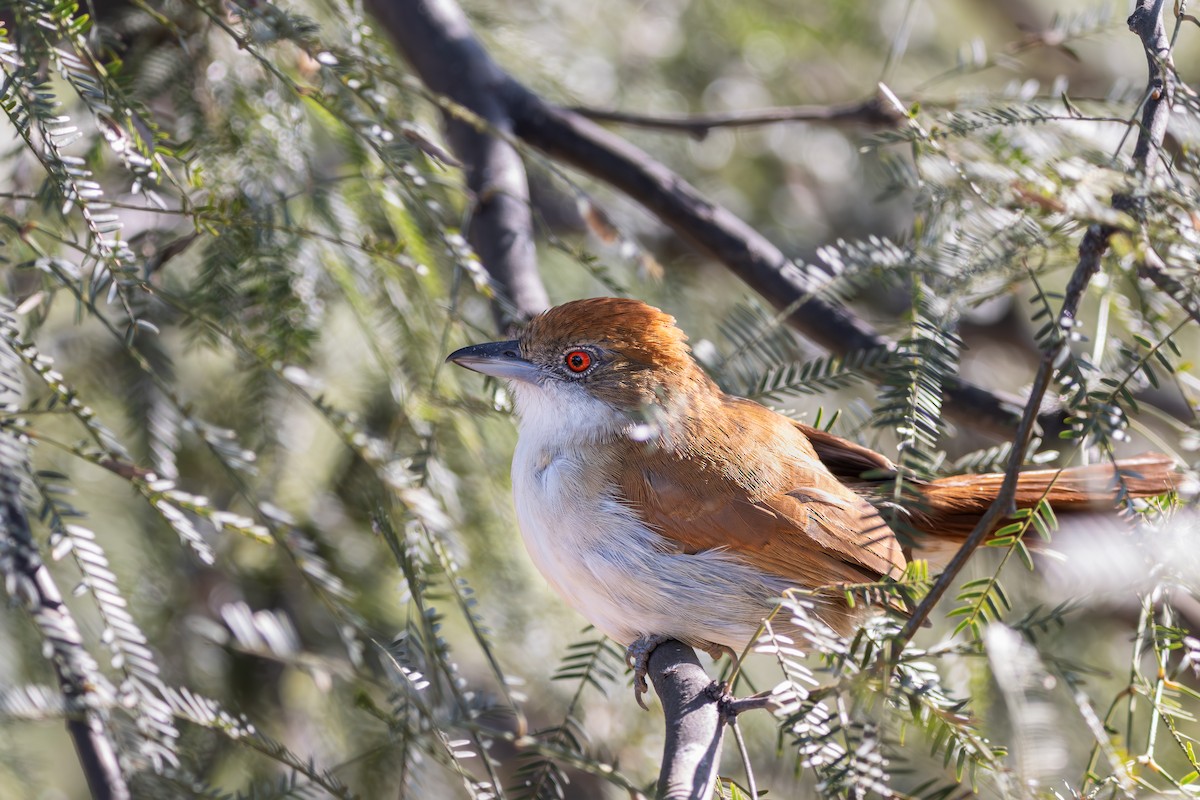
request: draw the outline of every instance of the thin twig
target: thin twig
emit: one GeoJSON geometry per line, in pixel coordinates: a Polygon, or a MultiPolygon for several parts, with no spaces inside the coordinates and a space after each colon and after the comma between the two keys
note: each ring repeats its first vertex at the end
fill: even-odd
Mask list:
{"type": "Polygon", "coordinates": [[[917,0],[909,0],[906,5],[902,22],[891,37],[889,47],[877,83],[886,83],[891,80],[893,70],[899,63],[908,47],[909,42],[915,17],[914,13],[917,5],[917,0]]]}
{"type": "Polygon", "coordinates": [[[730,699],[725,702],[722,710],[727,716],[734,717],[748,711],[769,708],[775,702],[770,691],[738,699],[730,699]]]}
{"type": "Polygon", "coordinates": [[[751,760],[742,733],[735,717],[730,717],[727,723],[733,733],[743,765],[747,782],[747,792],[750,798],[757,798],[758,794],[751,760]]]}
{"type": "Polygon", "coordinates": [[[893,127],[904,119],[877,96],[858,102],[824,105],[808,105],[706,114],[676,115],[649,115],[577,106],[567,110],[594,121],[612,123],[633,127],[674,132],[683,132],[698,140],[704,139],[713,129],[724,128],[755,127],[788,122],[850,123],[878,127],[893,127]]]}
{"type": "MultiPolygon", "coordinates": [[[[1070,337],[1058,336],[1056,346],[1043,353],[1014,442],[1002,485],[994,501],[893,642],[891,661],[895,662],[972,555],[1001,520],[1013,512],[1018,475],[1033,431],[1039,408],[1055,372],[1055,366],[1070,337]]],[[[1166,129],[1172,94],[1161,65],[1169,55],[1169,47],[1161,15],[1163,0],[1140,0],[1129,20],[1130,29],[1139,35],[1147,52],[1150,86],[1135,151],[1135,171],[1147,177],[1153,173],[1166,129]]],[[[1108,247],[1109,238],[1116,230],[1109,226],[1091,225],[1080,244],[1078,261],[1065,292],[1058,323],[1064,328],[1073,324],[1080,302],[1108,247]]],[[[1125,194],[1113,198],[1113,207],[1134,212],[1137,201],[1125,194]]]]}

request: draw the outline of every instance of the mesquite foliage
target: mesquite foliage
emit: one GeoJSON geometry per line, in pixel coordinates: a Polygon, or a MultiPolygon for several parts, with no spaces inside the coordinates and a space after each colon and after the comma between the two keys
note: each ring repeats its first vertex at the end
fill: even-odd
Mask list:
{"type": "MultiPolygon", "coordinates": [[[[1137,505],[1112,486],[1124,522],[1065,540],[1065,567],[1033,551],[1034,537],[1058,543],[1059,521],[1048,503],[1011,515],[933,612],[933,627],[895,651],[903,620],[876,616],[847,641],[821,626],[802,591],[782,599],[734,684],[735,692],[776,688],[775,713],[744,718],[757,784],[784,795],[855,797],[1195,796],[1200,674],[1195,456],[1200,402],[1200,169],[1193,67],[1156,56],[1175,99],[1168,137],[1144,164],[1131,155],[1143,105],[1159,100],[1141,72],[1121,76],[1106,97],[1077,97],[1070,86],[990,81],[998,65],[1020,73],[1026,52],[1132,39],[1118,20],[1088,11],[989,53],[968,41],[960,57],[885,79],[883,102],[904,98],[882,129],[835,132],[810,124],[812,141],[835,135],[872,173],[855,204],[903,208],[867,234],[779,211],[809,189],[762,190],[764,179],[812,170],[793,127],[748,140],[768,166],[760,171],[717,158],[742,135],[712,127],[705,142],[647,139],[650,150],[726,200],[786,246],[809,296],[849,305],[871,319],[892,343],[830,355],[797,338],[770,305],[700,269],[621,198],[422,86],[357,2],[10,1],[0,7],[0,104],[8,130],[0,167],[0,571],[10,603],[0,622],[0,797],[83,791],[81,778],[58,764],[71,736],[95,797],[559,797],[644,795],[653,784],[660,718],[635,711],[616,648],[551,599],[518,546],[505,477],[513,439],[504,387],[443,368],[442,357],[460,343],[495,338],[492,309],[507,302],[466,240],[477,202],[439,131],[445,113],[518,147],[532,176],[543,275],[557,301],[585,293],[631,293],[667,306],[692,331],[696,355],[722,385],[890,454],[899,469],[878,503],[901,531],[915,480],[957,472],[1005,469],[1014,445],[972,433],[970,414],[945,404],[943,390],[962,377],[1018,394],[1044,356],[1053,360],[1052,419],[1019,453],[1027,464],[1076,464],[1154,448],[1179,457],[1179,495],[1137,505]],[[1089,229],[1106,241],[1100,272],[1083,288],[1065,283],[1089,229]],[[1061,314],[1068,292],[1082,290],[1082,313],[1061,314]],[[1011,337],[1006,351],[980,330],[1011,337]],[[988,329],[991,308],[1009,321],[988,329]]],[[[587,94],[593,75],[566,68],[581,21],[564,17],[541,62],[526,52],[521,26],[550,35],[519,13],[486,40],[542,91],[587,94]]],[[[734,85],[691,51],[661,49],[655,76],[629,68],[630,96],[660,98],[734,85]]],[[[915,607],[937,577],[920,561],[901,580],[842,588],[848,603],[915,607]]],[[[785,84],[769,30],[758,30],[744,63],[785,84]]],[[[722,792],[744,793],[735,754],[727,753],[722,792]]],[[[1166,8],[1166,25],[1181,47],[1198,36],[1166,8]]],[[[875,21],[877,3],[847,3],[846,21],[875,21]]],[[[743,61],[707,30],[708,57],[743,61]]],[[[725,18],[736,4],[695,3],[694,13],[725,18]]],[[[905,26],[885,43],[900,59],[905,26]]]]}

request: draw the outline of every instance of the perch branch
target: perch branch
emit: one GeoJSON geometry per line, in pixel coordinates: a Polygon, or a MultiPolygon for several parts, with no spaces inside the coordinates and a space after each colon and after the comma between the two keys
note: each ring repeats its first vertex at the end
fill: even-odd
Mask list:
{"type": "Polygon", "coordinates": [[[649,675],[664,709],[666,728],[662,766],[656,796],[661,800],[691,800],[711,797],[716,779],[726,719],[720,711],[719,698],[709,690],[712,681],[700,664],[694,650],[672,639],[658,645],[649,657],[649,675]]]}

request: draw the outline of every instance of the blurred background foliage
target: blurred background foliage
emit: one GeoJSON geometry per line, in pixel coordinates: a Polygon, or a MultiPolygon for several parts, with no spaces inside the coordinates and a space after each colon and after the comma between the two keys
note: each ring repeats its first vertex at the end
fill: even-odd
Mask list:
{"type": "MultiPolygon", "coordinates": [[[[622,797],[652,784],[661,747],[661,715],[636,709],[617,653],[554,598],[521,549],[509,498],[508,464],[515,437],[503,390],[441,363],[454,346],[496,338],[487,275],[462,236],[473,203],[440,140],[440,111],[355,1],[3,0],[0,218],[3,464],[8,506],[20,508],[83,639],[22,612],[12,514],[0,553],[13,599],[0,622],[0,797],[57,799],[88,796],[62,718],[88,716],[109,733],[135,797],[622,797]],[[87,703],[66,702],[47,654],[83,647],[87,703]]],[[[634,127],[619,130],[827,279],[821,291],[844,300],[912,352],[941,353],[933,385],[952,372],[995,390],[1026,386],[1049,336],[1034,315],[1057,304],[1086,224],[1111,220],[1110,193],[1127,186],[1127,126],[1145,92],[1145,57],[1119,3],[931,0],[565,2],[470,3],[475,28],[503,67],[552,102],[661,116],[869,99],[881,80],[913,111],[912,125],[787,123],[689,136],[634,127]]],[[[1150,508],[1144,531],[1066,547],[1068,565],[1028,578],[1019,540],[979,554],[952,608],[972,623],[950,640],[957,619],[939,618],[901,669],[904,721],[870,701],[870,642],[895,634],[883,622],[849,648],[828,641],[820,663],[781,662],[794,683],[810,669],[841,680],[834,719],[749,717],[744,722],[760,785],[780,797],[872,793],[930,797],[1194,794],[1197,691],[1195,481],[1186,478],[1178,508],[1150,508]]],[[[690,251],[635,202],[528,152],[543,276],[553,300],[618,292],[640,297],[674,313],[723,385],[823,423],[892,455],[906,441],[917,473],[1003,466],[1003,444],[937,415],[916,441],[905,423],[921,410],[902,398],[924,364],[867,353],[832,362],[792,334],[723,268],[690,251]],[[589,229],[577,199],[603,209],[621,235],[589,229]],[[893,383],[882,395],[860,372],[883,361],[893,383]]],[[[1119,240],[1086,298],[1072,363],[1094,398],[1059,387],[1078,418],[1073,439],[1041,445],[1039,459],[1088,460],[1154,448],[1196,462],[1197,331],[1173,300],[1136,280],[1137,241],[1119,240]]],[[[1167,149],[1171,177],[1146,188],[1148,227],[1175,279],[1196,297],[1195,93],[1182,84],[1167,149]]],[[[1198,68],[1195,25],[1180,34],[1173,64],[1186,81],[1198,68]]],[[[782,680],[777,665],[752,658],[749,678],[759,690],[782,680]]],[[[743,781],[735,752],[723,773],[743,781]]]]}

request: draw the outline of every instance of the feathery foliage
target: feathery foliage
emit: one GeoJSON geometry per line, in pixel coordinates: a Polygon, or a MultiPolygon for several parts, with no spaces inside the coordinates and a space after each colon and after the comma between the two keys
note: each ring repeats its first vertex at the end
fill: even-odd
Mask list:
{"type": "MultiPolygon", "coordinates": [[[[504,389],[442,366],[455,345],[495,338],[491,310],[507,302],[466,240],[483,203],[438,132],[444,112],[489,131],[489,124],[422,87],[361,5],[340,0],[271,2],[11,0],[0,7],[0,104],[8,131],[0,158],[0,564],[10,609],[0,617],[0,797],[83,793],[63,732],[99,756],[115,796],[187,798],[384,797],[542,798],[644,796],[656,765],[660,717],[633,714],[616,645],[595,634],[569,645],[579,622],[535,576],[516,542],[506,475],[512,440],[504,389]]],[[[815,7],[796,25],[769,3],[692,2],[686,14],[623,0],[609,4],[470,8],[496,57],[556,102],[708,109],[811,100],[790,69],[868,63],[878,76],[817,69],[831,97],[876,85],[901,123],[873,134],[803,123],[744,133],[717,126],[695,143],[647,137],[645,146],[788,251],[782,270],[803,297],[753,302],[613,194],[501,131],[530,167],[545,278],[556,301],[596,292],[646,297],[678,316],[719,384],[885,452],[901,467],[877,500],[901,533],[924,479],[1005,468],[1015,445],[975,434],[971,411],[946,402],[943,390],[963,379],[1018,396],[1044,355],[1052,360],[1060,429],[1042,431],[1020,455],[1030,464],[1072,466],[1157,448],[1179,459],[1179,492],[1156,502],[1132,501],[1118,471],[1113,492],[1129,529],[1071,549],[1071,522],[1044,502],[1006,517],[920,634],[892,657],[902,622],[876,615],[848,639],[827,630],[810,604],[838,590],[851,606],[912,610],[931,589],[939,566],[917,559],[900,580],[798,590],[785,597],[738,676],[774,688],[774,726],[744,720],[759,785],[781,796],[862,797],[1195,796],[1200,672],[1195,531],[1200,265],[1195,30],[1166,10],[1177,49],[1163,63],[1176,94],[1168,141],[1150,178],[1130,162],[1145,93],[1143,53],[1118,21],[1093,9],[1007,36],[963,10],[980,37],[961,44],[938,7],[856,2],[815,7]],[[896,344],[814,354],[787,326],[808,298],[848,304],[896,344]],[[1108,247],[1075,315],[1061,311],[1084,235],[1103,228],[1108,247]],[[1070,59],[1073,86],[1048,75],[1042,59],[1070,59]],[[1053,534],[1067,567],[1037,553],[1053,534]]]]}

